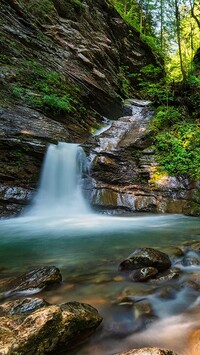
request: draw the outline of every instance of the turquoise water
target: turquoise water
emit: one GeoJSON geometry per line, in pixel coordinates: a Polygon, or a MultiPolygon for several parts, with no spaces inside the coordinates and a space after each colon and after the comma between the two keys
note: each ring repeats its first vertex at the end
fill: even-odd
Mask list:
{"type": "MultiPolygon", "coordinates": [[[[161,300],[155,297],[155,286],[148,283],[133,283],[118,273],[118,266],[121,260],[127,257],[133,249],[141,247],[153,247],[170,254],[171,247],[180,246],[183,241],[200,240],[200,219],[178,215],[138,215],[123,217],[113,217],[91,214],[60,219],[31,217],[22,217],[0,221],[0,260],[1,278],[17,274],[44,265],[54,265],[60,268],[63,278],[63,283],[59,289],[41,293],[38,297],[43,297],[50,302],[58,303],[75,300],[82,302],[88,302],[97,308],[104,318],[104,322],[97,334],[89,343],[76,353],[81,354],[93,354],[98,355],[111,354],[118,350],[126,350],[130,345],[130,336],[135,333],[135,316],[130,306],[124,305],[119,306],[120,300],[127,293],[135,297],[147,297],[156,309],[156,317],[162,320],[167,317],[182,315],[190,304],[195,301],[195,295],[182,292],[177,292],[173,299],[161,300]]],[[[134,339],[130,346],[138,344],[134,339]]],[[[174,288],[179,281],[173,281],[174,288]]],[[[175,349],[179,346],[172,344],[175,349]]],[[[160,345],[165,344],[162,339],[160,345]]]]}
{"type": "Polygon", "coordinates": [[[58,219],[46,218],[23,217],[5,220],[0,220],[0,266],[6,268],[8,273],[19,272],[29,267],[34,267],[40,263],[48,264],[53,262],[59,267],[63,269],[73,266],[78,269],[84,265],[102,262],[108,263],[109,260],[113,262],[113,265],[117,264],[135,248],[147,246],[162,248],[173,245],[178,245],[185,240],[192,240],[196,238],[200,238],[200,219],[178,215],[157,215],[149,216],[113,217],[90,214],[74,218],[58,219]]]}

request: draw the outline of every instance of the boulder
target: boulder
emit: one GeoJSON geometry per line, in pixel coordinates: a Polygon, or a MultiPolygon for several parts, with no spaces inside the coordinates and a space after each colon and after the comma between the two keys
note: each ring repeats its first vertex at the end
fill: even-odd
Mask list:
{"type": "Polygon", "coordinates": [[[120,263],[119,268],[120,271],[129,270],[134,270],[147,267],[153,267],[157,269],[159,271],[163,271],[167,269],[171,266],[171,263],[169,258],[168,255],[152,248],[140,248],[135,250],[127,257],[127,258],[120,263]]]}
{"type": "Polygon", "coordinates": [[[59,347],[65,348],[67,353],[69,348],[77,346],[90,336],[100,324],[102,320],[96,309],[89,305],[77,302],[71,302],[60,305],[52,305],[42,300],[36,298],[32,299],[17,300],[6,303],[0,308],[0,353],[6,355],[12,355],[17,354],[42,355],[51,352],[55,354],[59,347]]]}
{"type": "Polygon", "coordinates": [[[134,349],[130,350],[127,352],[119,353],[115,355],[176,355],[173,351],[164,349],[154,348],[143,348],[141,349],[134,349]]]}
{"type": "Polygon", "coordinates": [[[63,280],[59,269],[54,266],[46,266],[38,269],[33,270],[16,277],[14,277],[2,282],[0,286],[0,291],[4,294],[1,296],[6,297],[14,294],[25,293],[30,293],[34,294],[43,290],[59,284],[63,280]]]}
{"type": "Polygon", "coordinates": [[[155,276],[158,272],[158,270],[156,268],[152,267],[144,267],[146,268],[137,269],[130,273],[129,278],[133,281],[140,282],[145,281],[155,276]]]}

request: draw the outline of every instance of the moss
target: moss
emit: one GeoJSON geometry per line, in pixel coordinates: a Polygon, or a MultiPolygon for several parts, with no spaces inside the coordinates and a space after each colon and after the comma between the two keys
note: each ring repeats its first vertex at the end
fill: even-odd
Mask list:
{"type": "Polygon", "coordinates": [[[30,0],[28,1],[24,0],[20,0],[20,3],[23,9],[26,10],[39,20],[40,22],[44,22],[55,13],[54,5],[52,0],[30,0]]]}
{"type": "Polygon", "coordinates": [[[183,209],[184,214],[188,215],[193,216],[199,217],[200,215],[200,204],[197,203],[193,201],[188,201],[185,205],[183,209]]]}
{"type": "Polygon", "coordinates": [[[12,80],[11,89],[14,96],[20,99],[34,108],[42,109],[44,112],[56,115],[69,113],[76,116],[77,118],[82,116],[85,112],[85,109],[80,99],[80,90],[69,82],[65,76],[52,70],[47,69],[41,64],[35,61],[21,61],[18,63],[18,67],[12,80]]]}
{"type": "Polygon", "coordinates": [[[151,177],[149,181],[149,186],[150,184],[151,189],[157,189],[159,182],[165,183],[166,182],[167,184],[168,176],[166,172],[161,172],[159,171],[159,167],[152,169],[152,173],[151,177]]]}

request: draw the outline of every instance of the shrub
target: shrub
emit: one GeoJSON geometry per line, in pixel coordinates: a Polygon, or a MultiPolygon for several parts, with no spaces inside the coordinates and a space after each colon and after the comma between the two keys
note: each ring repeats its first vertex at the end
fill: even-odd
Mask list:
{"type": "Polygon", "coordinates": [[[170,130],[162,131],[156,135],[155,140],[155,146],[157,154],[157,160],[161,165],[161,169],[167,171],[170,175],[175,176],[185,174],[189,176],[194,179],[200,179],[200,125],[197,123],[180,122],[173,125],[170,130]]]}
{"type": "Polygon", "coordinates": [[[47,70],[39,63],[32,61],[22,61],[20,68],[16,71],[15,83],[13,83],[12,88],[13,93],[21,99],[28,103],[29,105],[43,109],[45,112],[50,110],[55,113],[66,112],[77,112],[81,113],[85,110],[79,99],[78,94],[80,90],[68,82],[65,76],[54,71],[47,70]]]}

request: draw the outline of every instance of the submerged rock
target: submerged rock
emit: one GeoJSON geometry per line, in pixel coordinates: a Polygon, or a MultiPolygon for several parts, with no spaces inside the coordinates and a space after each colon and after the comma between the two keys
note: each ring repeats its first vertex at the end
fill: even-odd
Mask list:
{"type": "Polygon", "coordinates": [[[126,352],[115,354],[116,355],[176,355],[173,351],[164,349],[154,348],[143,348],[141,349],[132,349],[126,352]]]}
{"type": "Polygon", "coordinates": [[[41,355],[46,354],[52,351],[54,355],[59,347],[65,347],[66,353],[72,347],[76,347],[91,335],[102,321],[102,319],[95,308],[87,304],[76,302],[71,302],[60,305],[51,305],[43,300],[37,299],[25,299],[7,303],[2,306],[0,312],[0,353],[6,355],[12,355],[16,354],[27,355],[41,355]]]}
{"type": "Polygon", "coordinates": [[[196,272],[198,273],[194,273],[190,275],[188,279],[182,282],[181,285],[182,287],[186,287],[191,289],[195,291],[200,291],[200,273],[196,272]]]}
{"type": "Polygon", "coordinates": [[[200,266],[200,259],[193,257],[185,257],[184,259],[183,257],[182,264],[184,266],[200,266]]]}
{"type": "Polygon", "coordinates": [[[14,277],[2,283],[0,288],[3,295],[5,297],[15,294],[21,293],[26,294],[32,294],[36,293],[53,286],[58,285],[62,281],[62,277],[59,269],[54,266],[46,266],[41,268],[33,270],[16,277],[14,277]]]}
{"type": "Polygon", "coordinates": [[[174,279],[177,279],[179,276],[179,272],[170,270],[171,271],[168,271],[163,274],[156,275],[156,277],[155,278],[150,280],[151,283],[155,283],[157,284],[164,283],[170,281],[174,279]]]}
{"type": "Polygon", "coordinates": [[[149,321],[155,320],[156,316],[154,312],[153,308],[151,304],[148,300],[140,300],[142,301],[135,302],[133,308],[136,319],[139,319],[144,322],[146,321],[151,322],[149,321]]]}
{"type": "Polygon", "coordinates": [[[192,240],[194,241],[188,241],[184,243],[183,242],[183,247],[184,251],[192,251],[198,253],[200,253],[200,241],[192,240]]]}
{"type": "Polygon", "coordinates": [[[142,248],[134,250],[125,260],[124,260],[120,263],[119,268],[120,271],[127,270],[133,270],[147,267],[151,267],[155,268],[159,271],[163,271],[167,269],[171,266],[171,263],[169,258],[168,255],[152,248],[142,248]]]}

